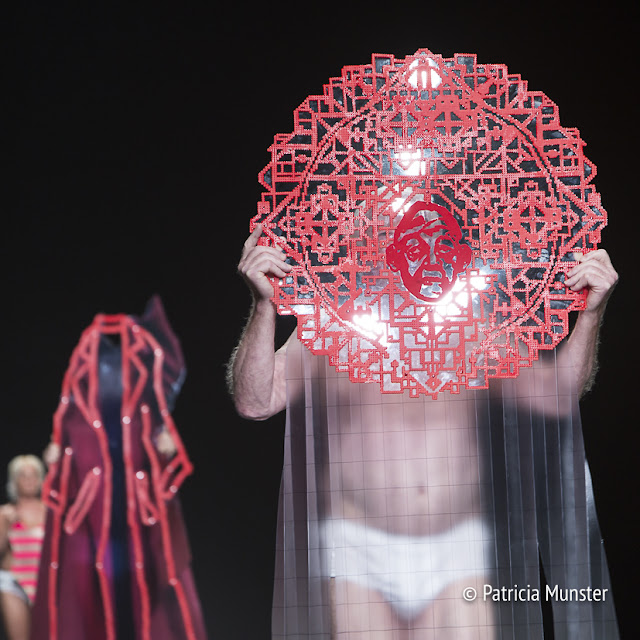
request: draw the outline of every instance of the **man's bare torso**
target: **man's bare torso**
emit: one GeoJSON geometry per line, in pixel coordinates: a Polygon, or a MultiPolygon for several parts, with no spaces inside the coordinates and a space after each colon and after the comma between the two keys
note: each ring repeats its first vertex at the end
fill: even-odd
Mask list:
{"type": "Polygon", "coordinates": [[[327,364],[327,396],[328,460],[324,470],[327,493],[330,497],[326,517],[355,519],[368,526],[398,534],[415,535],[431,535],[447,531],[460,522],[482,512],[479,455],[475,410],[472,392],[456,394],[440,394],[437,400],[429,397],[412,398],[407,394],[381,394],[378,384],[350,383],[347,373],[337,373],[327,364]]]}

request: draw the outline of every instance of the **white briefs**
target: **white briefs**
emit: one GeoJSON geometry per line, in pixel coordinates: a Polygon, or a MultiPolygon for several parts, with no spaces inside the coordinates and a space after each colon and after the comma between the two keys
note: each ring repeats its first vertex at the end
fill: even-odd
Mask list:
{"type": "Polygon", "coordinates": [[[28,605],[30,604],[29,598],[23,588],[12,573],[7,570],[0,570],[0,592],[12,594],[22,600],[28,605]]]}
{"type": "Polygon", "coordinates": [[[381,593],[399,617],[407,621],[416,618],[448,585],[473,575],[489,575],[494,565],[492,561],[493,537],[487,525],[480,519],[468,519],[439,534],[426,536],[412,536],[391,533],[346,520],[328,520],[322,523],[321,536],[328,557],[330,577],[345,579],[381,593]]]}

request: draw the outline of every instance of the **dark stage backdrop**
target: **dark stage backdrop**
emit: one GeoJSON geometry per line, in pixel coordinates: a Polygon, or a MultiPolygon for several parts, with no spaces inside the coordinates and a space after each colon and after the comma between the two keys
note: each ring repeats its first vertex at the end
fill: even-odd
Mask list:
{"type": "MultiPolygon", "coordinates": [[[[184,484],[182,499],[193,548],[195,573],[211,638],[262,640],[269,637],[276,507],[282,456],[283,418],[255,424],[237,418],[224,388],[224,366],[244,321],[250,299],[235,268],[260,191],[256,176],[268,160],[267,148],[276,133],[292,130],[292,110],[346,64],[366,64],[373,52],[405,56],[424,46],[441,54],[476,53],[480,62],[501,62],[559,104],[562,124],[579,128],[588,145],[586,154],[599,168],[596,183],[610,217],[603,241],[622,277],[607,314],[601,346],[601,368],[596,388],[583,402],[585,439],[623,636],[636,630],[638,509],[636,377],[639,360],[635,297],[637,293],[636,61],[632,41],[634,18],[605,3],[596,13],[584,3],[420,3],[398,3],[227,3],[198,9],[174,2],[170,8],[107,8],[92,2],[72,10],[53,3],[14,3],[13,13],[2,15],[2,54],[8,74],[2,84],[4,170],[0,239],[2,307],[0,472],[15,453],[41,452],[47,443],[63,374],[81,331],[98,311],[141,313],[150,294],[159,293],[184,348],[189,373],[174,416],[195,464],[195,474],[184,484]]],[[[281,340],[293,328],[290,321],[283,326],[281,340]]]]}

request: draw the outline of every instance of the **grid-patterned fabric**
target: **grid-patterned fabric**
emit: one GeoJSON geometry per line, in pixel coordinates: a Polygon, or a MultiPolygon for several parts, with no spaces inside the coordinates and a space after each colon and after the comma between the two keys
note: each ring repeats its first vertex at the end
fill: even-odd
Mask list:
{"type": "Polygon", "coordinates": [[[294,339],[287,351],[287,422],[280,502],[273,616],[273,638],[315,639],[365,638],[472,637],[484,640],[541,640],[544,636],[543,608],[552,609],[555,638],[566,640],[616,640],[618,634],[608,574],[583,447],[580,417],[569,368],[564,368],[554,354],[511,381],[502,381],[492,390],[440,395],[438,399],[381,393],[375,384],[352,383],[345,372],[336,372],[325,357],[313,355],[294,339]]]}

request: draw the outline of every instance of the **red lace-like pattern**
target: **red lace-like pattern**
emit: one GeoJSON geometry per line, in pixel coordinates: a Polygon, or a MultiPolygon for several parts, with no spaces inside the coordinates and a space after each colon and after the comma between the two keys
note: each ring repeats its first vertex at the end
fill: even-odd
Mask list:
{"type": "Polygon", "coordinates": [[[322,94],[309,96],[294,113],[294,131],[274,136],[270,162],[258,176],[264,191],[251,225],[263,224],[263,242],[284,248],[294,269],[286,279],[274,282],[279,313],[298,316],[298,338],[314,353],[328,355],[333,366],[349,373],[352,381],[377,382],[383,391],[438,395],[439,391],[487,386],[491,377],[512,377],[537,358],[541,349],[553,349],[568,332],[568,313],[583,307],[584,295],[564,287],[565,272],[576,263],[572,252],[586,253],[596,248],[607,217],[593,183],[597,168],[585,158],[578,129],[560,126],[557,106],[543,93],[529,90],[525,81],[501,64],[479,64],[473,55],[459,54],[446,59],[425,49],[403,59],[374,54],[371,64],[344,67],[341,76],[330,79],[322,94]]]}

